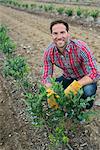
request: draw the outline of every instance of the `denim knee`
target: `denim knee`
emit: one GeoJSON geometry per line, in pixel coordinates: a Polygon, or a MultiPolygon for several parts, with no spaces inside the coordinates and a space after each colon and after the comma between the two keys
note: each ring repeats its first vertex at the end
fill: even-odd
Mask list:
{"type": "Polygon", "coordinates": [[[90,83],[92,84],[85,85],[83,88],[84,93],[83,96],[85,98],[90,97],[96,94],[97,87],[97,83],[90,83]]]}

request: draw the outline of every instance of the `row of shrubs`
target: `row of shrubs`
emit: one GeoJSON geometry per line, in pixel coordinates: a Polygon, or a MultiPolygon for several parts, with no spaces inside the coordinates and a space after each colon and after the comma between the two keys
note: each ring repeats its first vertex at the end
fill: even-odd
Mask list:
{"type": "MultiPolygon", "coordinates": [[[[0,28],[0,50],[4,55],[3,66],[2,71],[4,76],[6,77],[10,77],[17,81],[20,87],[22,87],[27,81],[27,76],[29,72],[30,68],[29,70],[29,66],[26,62],[26,59],[23,57],[19,55],[16,55],[15,48],[16,50],[16,46],[15,44],[12,40],[8,35],[7,33],[8,31],[7,27],[6,27],[3,25],[1,25],[0,28]]],[[[25,89],[24,86],[23,89],[25,89]]]]}
{"type": "MultiPolygon", "coordinates": [[[[60,122],[63,120],[63,117],[61,113],[58,109],[58,111],[47,108],[47,110],[44,109],[44,103],[46,103],[47,99],[47,94],[45,89],[42,85],[38,85],[41,86],[36,91],[34,87],[35,93],[34,92],[34,91],[29,92],[30,87],[29,87],[26,88],[26,85],[30,85],[29,84],[27,81],[28,84],[26,84],[27,78],[27,76],[29,72],[28,65],[26,62],[24,57],[20,56],[16,56],[15,51],[16,46],[15,45],[14,43],[8,35],[7,32],[8,31],[6,27],[2,25],[0,27],[0,51],[4,54],[4,58],[2,66],[3,76],[6,77],[10,78],[10,82],[13,82],[13,78],[15,86],[17,86],[17,90],[22,90],[21,93],[23,93],[23,99],[25,102],[27,106],[27,111],[29,112],[30,116],[28,115],[30,121],[30,119],[32,120],[32,124],[36,127],[36,126],[38,127],[47,126],[45,127],[52,130],[50,131],[48,137],[52,146],[56,146],[56,147],[60,144],[65,144],[65,146],[68,142],[68,138],[66,134],[64,132],[64,128],[62,124],[60,129],[58,123],[57,125],[55,130],[55,118],[57,115],[58,117],[56,121],[59,123],[59,120],[61,117],[62,116],[62,118],[60,122]],[[50,113],[49,115],[48,117],[48,113],[50,113]]],[[[31,82],[30,84],[31,85],[31,82]]]]}
{"type": "Polygon", "coordinates": [[[31,4],[25,4],[21,3],[11,0],[3,1],[4,0],[0,1],[0,2],[16,7],[23,9],[33,10],[46,11],[44,12],[56,13],[61,14],[59,15],[66,14],[67,16],[71,16],[76,15],[80,17],[83,17],[88,18],[86,17],[91,16],[95,19],[99,16],[100,12],[98,9],[92,10],[87,9],[83,9],[79,7],[74,10],[73,8],[59,7],[57,7],[52,4],[35,4],[37,3],[31,4]]]}

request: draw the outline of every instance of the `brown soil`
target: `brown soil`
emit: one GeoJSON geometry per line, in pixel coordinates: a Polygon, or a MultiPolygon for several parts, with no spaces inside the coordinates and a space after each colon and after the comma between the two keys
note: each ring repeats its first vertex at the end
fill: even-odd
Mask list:
{"type": "MultiPolygon", "coordinates": [[[[26,116],[25,111],[26,106],[22,100],[20,100],[21,96],[18,96],[22,94],[21,93],[20,91],[14,91],[14,88],[10,81],[4,79],[1,73],[0,74],[0,150],[48,150],[48,146],[49,144],[47,138],[47,133],[45,129],[37,129],[32,127],[30,122],[28,121],[26,116]]],[[[16,51],[17,55],[22,55],[26,57],[32,69],[33,81],[38,80],[40,80],[41,75],[41,71],[43,63],[43,50],[51,41],[51,39],[49,31],[49,25],[52,20],[51,18],[47,18],[44,16],[39,16],[21,11],[16,10],[12,9],[9,7],[0,6],[0,23],[5,24],[9,29],[9,33],[10,37],[14,40],[17,46],[16,51]]],[[[86,125],[85,130],[86,134],[82,135],[81,132],[74,138],[72,136],[72,142],[76,144],[76,148],[74,145],[74,150],[79,150],[81,144],[81,149],[90,150],[99,150],[100,142],[100,117],[99,119],[95,118],[95,120],[88,125],[86,125]],[[81,139],[81,142],[79,142],[79,139],[81,139]],[[84,139],[82,143],[82,138],[84,139]]],[[[88,44],[92,49],[97,60],[98,65],[100,62],[100,55],[99,51],[100,45],[100,33],[95,30],[91,28],[86,29],[81,26],[73,26],[73,24],[70,24],[70,32],[74,38],[78,38],[83,40],[87,42],[88,44]]],[[[2,54],[0,54],[0,62],[2,62],[3,58],[2,54]]]]}

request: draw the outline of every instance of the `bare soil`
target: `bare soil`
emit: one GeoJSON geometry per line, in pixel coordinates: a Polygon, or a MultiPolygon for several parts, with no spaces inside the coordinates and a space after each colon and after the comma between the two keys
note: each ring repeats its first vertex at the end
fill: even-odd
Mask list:
{"type": "MultiPolygon", "coordinates": [[[[26,107],[24,103],[21,99],[21,91],[14,91],[14,86],[9,80],[5,79],[2,75],[2,65],[0,65],[0,146],[0,150],[49,150],[48,145],[49,145],[47,133],[46,129],[38,129],[34,128],[28,120],[25,111],[26,107]]],[[[26,57],[31,67],[32,71],[32,77],[33,81],[40,80],[42,70],[43,62],[43,50],[52,40],[50,36],[49,29],[49,25],[52,20],[50,17],[46,18],[44,14],[44,16],[40,16],[13,9],[9,7],[0,6],[0,24],[5,24],[9,29],[9,36],[13,39],[17,46],[16,51],[17,55],[22,55],[26,57]]],[[[71,145],[73,148],[73,150],[79,150],[83,149],[88,150],[99,150],[100,146],[100,117],[95,119],[91,123],[85,126],[83,131],[81,130],[76,133],[75,136],[70,135],[72,140],[71,141],[71,145]]],[[[95,29],[89,28],[88,29],[78,25],[74,25],[70,23],[70,32],[73,38],[77,38],[86,41],[91,48],[97,60],[98,66],[100,62],[100,51],[99,53],[100,45],[100,32],[97,32],[95,29]]],[[[100,90],[98,85],[97,101],[100,101],[100,96],[99,94],[100,90]]],[[[0,64],[1,64],[3,60],[3,56],[0,52],[0,64]]],[[[55,75],[59,75],[56,73],[55,71],[55,75]]]]}

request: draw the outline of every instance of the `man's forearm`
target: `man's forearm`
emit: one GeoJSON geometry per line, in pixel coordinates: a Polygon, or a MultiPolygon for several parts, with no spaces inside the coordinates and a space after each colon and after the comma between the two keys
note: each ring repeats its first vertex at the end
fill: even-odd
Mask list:
{"type": "Polygon", "coordinates": [[[83,85],[81,86],[85,86],[85,85],[93,83],[93,81],[90,77],[86,75],[87,76],[85,76],[79,80],[78,79],[79,84],[83,85]]]}

